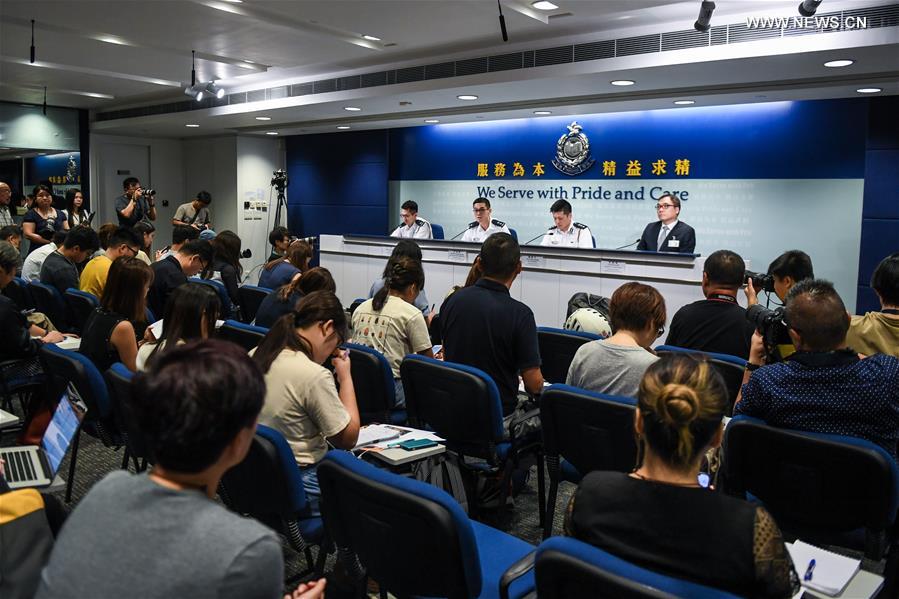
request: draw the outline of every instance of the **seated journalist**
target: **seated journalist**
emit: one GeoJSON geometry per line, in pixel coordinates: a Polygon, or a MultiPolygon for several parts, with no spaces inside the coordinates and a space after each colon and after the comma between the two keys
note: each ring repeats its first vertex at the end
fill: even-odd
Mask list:
{"type": "Polygon", "coordinates": [[[870,283],[881,304],[881,310],[869,312],[863,315],[852,317],[847,338],[847,345],[853,349],[866,355],[881,353],[899,357],[899,251],[883,259],[873,273],[870,283]]]}

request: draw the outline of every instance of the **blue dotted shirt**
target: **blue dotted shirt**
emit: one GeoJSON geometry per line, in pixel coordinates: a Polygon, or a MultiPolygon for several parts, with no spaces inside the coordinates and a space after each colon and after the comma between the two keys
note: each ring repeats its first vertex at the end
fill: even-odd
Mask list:
{"type": "Polygon", "coordinates": [[[880,446],[896,459],[899,439],[899,358],[878,354],[862,360],[832,359],[819,360],[816,366],[796,359],[763,367],[754,372],[749,380],[742,388],[742,400],[734,407],[734,416],[741,414],[761,419],[771,426],[822,433],[851,436],[866,439],[880,446]]]}

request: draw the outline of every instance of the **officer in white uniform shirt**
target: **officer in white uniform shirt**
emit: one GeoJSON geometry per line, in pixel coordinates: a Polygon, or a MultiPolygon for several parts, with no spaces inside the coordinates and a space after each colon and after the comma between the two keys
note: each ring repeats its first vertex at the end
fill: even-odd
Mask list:
{"type": "Polygon", "coordinates": [[[542,237],[541,246],[567,247],[573,247],[590,249],[594,247],[592,235],[590,229],[584,224],[573,222],[571,203],[565,200],[557,200],[550,208],[555,225],[542,237]]]}
{"type": "Polygon", "coordinates": [[[468,225],[468,229],[464,233],[460,240],[470,242],[483,242],[491,235],[498,232],[511,233],[508,227],[504,222],[491,218],[492,212],[490,201],[486,198],[480,197],[473,201],[473,210],[476,220],[468,225]]]}
{"type": "Polygon", "coordinates": [[[432,239],[433,237],[431,226],[429,222],[417,216],[418,210],[418,206],[416,202],[412,201],[405,201],[401,207],[401,214],[402,222],[389,236],[399,238],[424,239],[432,239]]]}

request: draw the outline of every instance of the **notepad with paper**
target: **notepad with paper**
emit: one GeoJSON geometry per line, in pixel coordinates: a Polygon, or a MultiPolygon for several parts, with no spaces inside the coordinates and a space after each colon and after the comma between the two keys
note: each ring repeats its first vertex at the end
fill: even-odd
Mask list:
{"type": "Polygon", "coordinates": [[[860,560],[843,556],[797,540],[791,544],[786,544],[802,586],[829,596],[838,596],[846,587],[859,570],[860,566],[860,560]],[[811,580],[802,580],[804,572],[812,559],[816,560],[811,580]]]}

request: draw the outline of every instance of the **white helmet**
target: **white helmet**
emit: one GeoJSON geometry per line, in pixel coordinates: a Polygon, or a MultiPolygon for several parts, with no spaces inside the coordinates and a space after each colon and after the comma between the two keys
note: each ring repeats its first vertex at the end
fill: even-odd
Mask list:
{"type": "Polygon", "coordinates": [[[576,331],[582,331],[599,335],[604,338],[609,337],[612,333],[608,320],[601,313],[594,309],[585,307],[577,309],[569,316],[564,325],[564,329],[576,331]]]}

